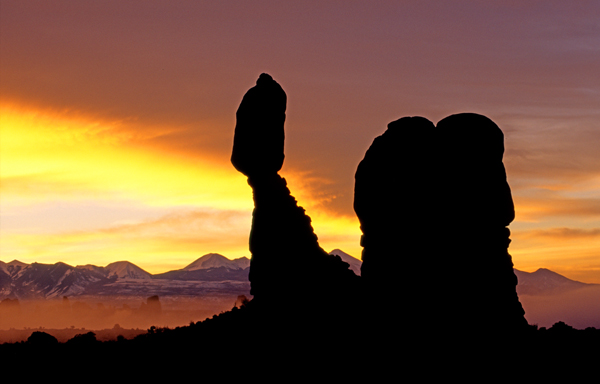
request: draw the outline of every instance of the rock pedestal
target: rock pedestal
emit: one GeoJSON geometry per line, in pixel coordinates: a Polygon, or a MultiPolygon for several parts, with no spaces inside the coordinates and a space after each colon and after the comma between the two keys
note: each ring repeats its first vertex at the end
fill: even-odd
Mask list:
{"type": "Polygon", "coordinates": [[[291,194],[284,179],[277,174],[283,162],[285,106],[286,96],[282,88],[269,75],[261,74],[254,88],[250,89],[244,97],[237,113],[232,162],[236,169],[248,176],[248,184],[253,188],[254,210],[249,243],[252,254],[250,268],[251,293],[254,297],[254,304],[273,310],[296,306],[307,315],[319,312],[332,316],[347,305],[347,299],[357,295],[359,279],[338,256],[328,255],[319,245],[309,217],[291,194]]]}

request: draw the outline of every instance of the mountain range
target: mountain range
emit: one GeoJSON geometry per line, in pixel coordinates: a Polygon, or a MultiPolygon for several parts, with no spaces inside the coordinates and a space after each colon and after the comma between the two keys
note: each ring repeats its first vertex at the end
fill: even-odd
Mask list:
{"type": "Polygon", "coordinates": [[[7,298],[28,299],[38,299],[85,295],[138,296],[167,295],[171,296],[184,295],[204,296],[226,294],[248,294],[249,290],[248,276],[250,261],[247,257],[231,260],[219,254],[206,254],[182,269],[154,275],[127,261],[118,261],[103,267],[92,265],[73,266],[60,262],[53,264],[32,263],[28,264],[15,260],[8,263],[0,261],[0,300],[7,298]]]}
{"type": "MultiPolygon", "coordinates": [[[[246,257],[231,260],[219,254],[211,253],[199,258],[184,268],[154,275],[127,261],[118,261],[103,267],[91,265],[73,266],[60,262],[53,264],[32,263],[28,264],[15,260],[8,263],[0,261],[0,300],[7,298],[28,299],[55,298],[65,296],[99,295],[148,297],[153,295],[166,296],[199,296],[249,294],[250,285],[248,279],[250,260],[246,257]]],[[[516,291],[521,295],[556,294],[594,285],[571,280],[548,269],[541,268],[534,272],[526,272],[515,270],[519,283],[516,291]]],[[[336,255],[349,264],[351,269],[359,276],[361,261],[338,249],[334,249],[330,254],[336,255]]]]}

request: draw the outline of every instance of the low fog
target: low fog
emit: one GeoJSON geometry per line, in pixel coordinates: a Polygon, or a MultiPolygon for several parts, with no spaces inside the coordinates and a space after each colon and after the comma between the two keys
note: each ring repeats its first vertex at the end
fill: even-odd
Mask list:
{"type": "Polygon", "coordinates": [[[558,294],[538,295],[520,295],[519,298],[525,310],[525,317],[530,324],[536,324],[540,327],[544,327],[548,328],[558,321],[562,321],[571,326],[577,329],[584,329],[588,327],[593,327],[600,330],[600,285],[592,285],[587,287],[558,294]]]}
{"type": "MultiPolygon", "coordinates": [[[[126,338],[132,338],[139,334],[144,333],[152,326],[172,328],[203,320],[240,305],[240,298],[235,296],[227,296],[204,298],[166,297],[138,298],[105,297],[82,297],[47,300],[5,300],[0,303],[0,343],[24,341],[35,331],[41,330],[54,336],[60,341],[64,342],[76,335],[93,331],[99,340],[114,340],[120,335],[126,338]]],[[[594,285],[566,292],[553,294],[521,294],[519,298],[526,312],[525,317],[529,323],[548,328],[560,320],[580,330],[589,327],[600,329],[600,286],[594,285]]]]}
{"type": "Polygon", "coordinates": [[[98,340],[107,339],[115,339],[120,335],[130,339],[140,333],[146,332],[151,326],[172,328],[203,320],[230,309],[239,303],[237,296],[210,297],[212,298],[154,297],[150,298],[88,297],[66,298],[51,300],[3,300],[0,306],[0,343],[26,340],[33,331],[40,330],[53,335],[63,342],[77,334],[93,331],[97,334],[98,340]]]}

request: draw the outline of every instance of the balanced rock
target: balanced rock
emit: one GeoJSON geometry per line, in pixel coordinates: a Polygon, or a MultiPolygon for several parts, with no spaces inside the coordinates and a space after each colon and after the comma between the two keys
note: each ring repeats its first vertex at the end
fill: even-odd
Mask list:
{"type": "Polygon", "coordinates": [[[263,303],[264,308],[277,309],[294,304],[305,309],[309,302],[312,309],[328,313],[332,316],[337,316],[335,308],[350,308],[346,299],[355,296],[359,279],[338,256],[330,255],[320,247],[309,217],[291,194],[285,179],[278,175],[284,159],[284,127],[286,100],[285,92],[268,74],[261,74],[255,87],[251,88],[244,97],[237,113],[233,152],[231,160],[236,169],[248,176],[248,183],[253,189],[254,208],[249,243],[251,257],[249,278],[255,307],[263,303]]]}
{"type": "Polygon", "coordinates": [[[281,87],[270,75],[263,73],[258,79],[255,87],[251,88],[244,96],[236,114],[236,123],[231,161],[237,170],[247,176],[256,176],[278,172],[281,168],[284,160],[284,128],[286,104],[287,99],[285,93],[281,87]]]}

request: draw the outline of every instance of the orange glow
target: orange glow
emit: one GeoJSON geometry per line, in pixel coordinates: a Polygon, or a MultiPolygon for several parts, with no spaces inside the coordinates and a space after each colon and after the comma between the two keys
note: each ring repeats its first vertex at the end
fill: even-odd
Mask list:
{"type": "Polygon", "coordinates": [[[589,283],[600,283],[600,261],[600,232],[596,230],[570,230],[566,228],[555,228],[547,230],[514,231],[511,237],[513,241],[509,249],[516,268],[530,273],[541,267],[550,269],[569,278],[589,283]]]}
{"type": "Polygon", "coordinates": [[[98,198],[133,198],[150,205],[206,205],[214,208],[249,209],[251,205],[249,188],[231,188],[232,185],[243,185],[243,179],[233,168],[220,166],[211,160],[196,159],[185,161],[178,157],[149,151],[135,145],[148,137],[168,132],[168,128],[141,129],[125,122],[107,122],[84,118],[77,115],[71,117],[69,113],[52,114],[20,110],[12,106],[2,105],[0,111],[2,115],[2,162],[0,170],[3,180],[2,189],[3,199],[11,203],[15,200],[43,201],[53,197],[63,197],[68,193],[68,199],[89,198],[90,194],[98,198]]]}
{"type": "MultiPolygon", "coordinates": [[[[114,222],[108,226],[93,225],[94,217],[88,217],[86,229],[57,230],[43,220],[25,231],[2,228],[2,259],[8,261],[15,259],[25,262],[65,262],[73,265],[93,263],[101,266],[117,260],[129,260],[152,273],[181,268],[206,253],[219,252],[230,258],[249,256],[248,241],[253,205],[251,191],[244,177],[234,170],[226,157],[220,162],[200,154],[192,158],[173,151],[141,145],[147,138],[156,138],[172,129],[165,127],[140,127],[133,121],[104,121],[69,112],[36,111],[10,104],[2,104],[1,177],[2,204],[5,221],[25,209],[38,210],[42,220],[45,213],[41,207],[59,205],[65,209],[77,209],[76,203],[91,201],[95,204],[110,204],[124,209],[131,203],[150,209],[157,207],[166,212],[158,217],[148,214],[145,218],[114,222]]],[[[359,245],[360,233],[357,219],[319,211],[320,200],[313,197],[301,175],[286,173],[293,193],[312,217],[315,230],[324,249],[342,248],[359,257],[361,249],[359,245]]]]}
{"type": "Polygon", "coordinates": [[[3,245],[2,258],[9,261],[15,258],[25,262],[52,262],[61,261],[74,264],[109,263],[118,259],[127,259],[154,272],[171,265],[179,268],[208,252],[221,252],[232,258],[247,255],[247,234],[249,230],[252,205],[251,192],[243,177],[230,167],[220,166],[211,160],[187,159],[155,152],[133,145],[151,135],[159,135],[168,128],[156,128],[144,130],[126,122],[105,122],[66,112],[62,113],[39,112],[4,104],[0,106],[2,118],[2,136],[0,141],[2,157],[0,172],[3,215],[5,223],[22,206],[34,211],[40,204],[60,204],[67,207],[74,202],[93,200],[99,204],[115,202],[124,206],[131,201],[146,207],[161,207],[173,211],[198,211],[209,212],[205,221],[195,226],[193,217],[177,221],[174,215],[140,224],[83,231],[56,232],[51,228],[37,224],[33,233],[22,233],[3,227],[2,240],[3,245]],[[195,246],[191,246],[186,239],[195,239],[195,246]]]}

